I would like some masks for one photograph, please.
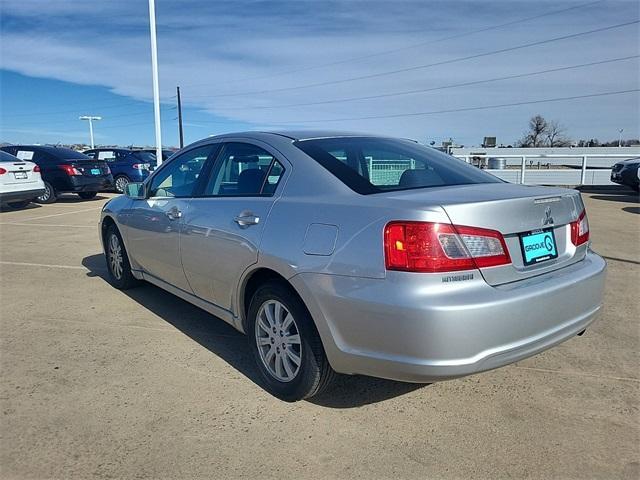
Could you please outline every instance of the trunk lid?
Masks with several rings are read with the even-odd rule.
[[[0,166],[8,172],[0,176],[0,184],[8,185],[36,183],[40,178],[40,174],[32,172],[36,164],[30,162],[16,161],[14,162],[0,162]]]
[[[586,253],[586,245],[576,248],[571,241],[570,223],[576,220],[584,208],[579,192],[574,190],[502,183],[477,184],[396,192],[390,197],[424,205],[436,203],[443,208],[453,224],[497,230],[503,234],[512,263],[507,265],[479,269],[487,283],[495,286],[520,280],[552,271],[569,265],[582,259]],[[542,230],[547,229],[553,232],[555,238],[557,257],[531,265],[525,265],[520,236],[529,232]]]
[[[101,176],[110,174],[110,169],[105,161],[93,160],[80,160],[74,159],[63,162],[74,167],[80,171],[83,175],[90,176]]]

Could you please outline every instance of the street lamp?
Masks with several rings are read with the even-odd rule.
[[[624,130],[625,129],[619,129],[619,138],[618,147],[621,147],[622,145],[622,134]]]
[[[160,113],[159,90],[158,69],[157,50],[156,29],[155,6],[155,0],[149,0],[149,14],[150,36],[151,50],[152,72],[153,93],[154,101],[154,115],[156,146],[156,160],[158,165],[162,163],[162,145],[161,134]]]
[[[79,119],[82,120],[87,120],[89,123],[90,139],[90,143],[92,150],[94,147],[94,143],[93,124],[93,120],[98,121],[102,119],[102,117],[100,116],[80,116]]]

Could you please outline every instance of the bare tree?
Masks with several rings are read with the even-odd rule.
[[[566,137],[566,128],[560,124],[556,121],[552,121],[547,124],[546,138],[546,142],[547,146],[552,147],[565,147],[571,145],[571,140]]]
[[[556,121],[548,122],[545,118],[540,115],[534,115],[529,121],[529,129],[516,144],[521,147],[548,147],[571,146],[571,141],[566,135],[566,129]]]
[[[540,115],[534,115],[529,121],[529,129],[518,143],[519,146],[524,147],[537,147],[544,146],[545,140],[545,135],[547,131],[548,125],[547,121]]]

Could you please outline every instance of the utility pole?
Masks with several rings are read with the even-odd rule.
[[[90,139],[90,143],[92,150],[94,147],[94,141],[93,124],[93,120],[98,121],[102,119],[102,117],[100,116],[80,116],[79,119],[82,120],[87,120],[89,123]]]
[[[181,101],[180,87],[178,85],[177,87],[177,108],[178,112],[179,134],[179,144],[181,149],[184,147],[183,132],[182,114]]]
[[[622,136],[624,129],[619,129],[619,138],[618,147],[621,147],[622,145]]]
[[[157,50],[156,18],[155,13],[155,0],[149,0],[149,13],[150,35],[151,49],[152,71],[154,106],[154,119],[155,127],[156,149],[156,159],[159,166],[162,162],[162,144],[161,133],[160,112],[159,89],[158,69]]]

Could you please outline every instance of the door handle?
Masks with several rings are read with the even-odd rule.
[[[246,226],[255,225],[259,223],[259,217],[251,213],[243,213],[238,216],[234,217],[234,221],[241,226]]]
[[[172,208],[166,212],[167,217],[171,220],[176,220],[181,218],[182,217],[182,213],[178,208],[174,207]]]

